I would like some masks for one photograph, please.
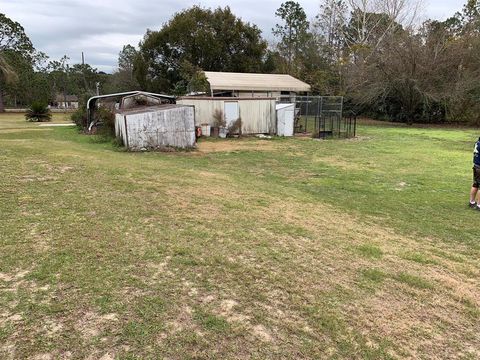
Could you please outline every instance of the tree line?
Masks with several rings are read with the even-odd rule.
[[[479,98],[480,90],[480,3],[476,0],[468,0],[462,9],[444,21],[428,20],[419,25],[418,16],[421,5],[417,0],[322,0],[316,15],[309,19],[300,4],[294,1],[286,1],[271,15],[278,19],[268,43],[258,27],[237,17],[229,7],[210,9],[194,6],[177,13],[158,30],[147,30],[138,47],[126,44],[119,54],[117,70],[112,75],[101,72],[87,64],[70,64],[67,57],[49,61],[45,54],[36,51],[21,26],[4,15],[0,15],[0,105],[19,106],[38,100],[49,102],[57,95],[75,94],[81,97],[94,95],[98,84],[102,93],[121,92],[135,89],[179,95],[194,91],[206,91],[208,87],[203,71],[257,72],[268,73],[288,73],[310,84],[314,94],[344,96],[349,110],[375,118],[403,122],[456,122],[480,124]]]

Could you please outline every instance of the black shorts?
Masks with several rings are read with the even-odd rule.
[[[473,183],[472,187],[479,188],[480,186],[480,167],[474,166],[473,169]]]

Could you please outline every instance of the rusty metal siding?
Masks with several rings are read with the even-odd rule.
[[[177,104],[188,105],[193,105],[195,108],[195,125],[208,124],[213,127],[214,122],[213,115],[216,109],[224,111],[225,107],[225,102],[238,102],[239,108],[239,115],[242,120],[242,134],[259,134],[261,133],[276,134],[276,113],[275,106],[277,101],[273,98],[204,98],[184,97],[177,100]]]

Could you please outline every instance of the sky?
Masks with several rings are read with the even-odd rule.
[[[0,13],[21,24],[37,50],[44,52],[52,59],[58,59],[65,55],[69,56],[71,64],[81,62],[81,52],[85,53],[85,61],[101,71],[110,72],[115,70],[119,52],[125,44],[138,45],[147,29],[158,30],[176,12],[194,5],[206,7],[230,6],[234,14],[246,21],[257,25],[263,31],[263,35],[268,41],[272,39],[271,31],[278,19],[274,15],[276,9],[281,5],[282,1],[264,0],[222,1],[206,0],[198,1],[176,0],[34,0],[0,0]],[[461,9],[466,0],[431,0],[423,6],[422,17],[443,20]],[[306,12],[309,19],[313,18],[318,11],[320,0],[298,0]]]

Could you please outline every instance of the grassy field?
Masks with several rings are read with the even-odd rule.
[[[480,357],[480,240],[477,229],[480,213],[466,208],[471,181],[471,155],[478,131],[362,125],[355,140],[318,141],[307,138],[260,140],[201,141],[197,151],[172,153],[127,153],[93,137],[79,135],[74,128],[42,128],[24,121],[20,114],[0,116],[0,359],[158,359],[275,359],[328,358],[341,359],[420,358],[476,359]]]

